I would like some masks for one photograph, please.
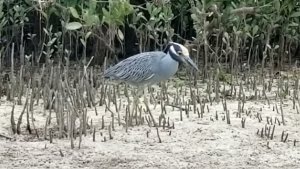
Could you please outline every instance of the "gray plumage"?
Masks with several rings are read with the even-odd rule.
[[[170,43],[168,47],[166,48],[165,52],[159,51],[146,52],[135,55],[130,57],[107,69],[104,73],[104,77],[113,80],[121,82],[125,82],[131,85],[139,87],[143,87],[146,85],[151,85],[170,78],[172,76],[177,72],[179,63],[180,61],[185,62],[182,58],[187,57],[188,62],[190,62],[189,56],[179,56],[180,51],[183,51],[184,55],[188,55],[187,49],[181,45],[176,43]]]

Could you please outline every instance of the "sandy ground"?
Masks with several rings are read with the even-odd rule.
[[[271,96],[269,106],[266,100],[257,100],[247,101],[244,109],[252,112],[247,116],[244,112],[242,115],[246,120],[246,126],[242,129],[241,118],[236,117],[235,113],[238,109],[238,100],[227,100],[227,104],[231,114],[231,125],[222,120],[224,114],[222,102],[209,105],[209,113],[206,107],[203,119],[196,116],[199,116],[191,111],[189,117],[183,115],[183,121],[180,121],[180,114],[177,108],[167,107],[167,117],[169,117],[171,122],[175,124],[175,129],[166,129],[158,128],[162,143],[158,142],[156,129],[148,127],[146,123],[140,126],[130,127],[126,134],[125,128],[116,124],[115,129],[112,133],[113,139],[109,139],[107,129],[100,130],[102,114],[109,119],[110,113],[104,111],[104,107],[97,107],[99,115],[96,116],[94,110],[90,109],[88,113],[89,118],[92,119],[96,127],[96,142],[92,141],[92,134],[88,133],[87,137],[83,137],[81,148],[78,148],[78,137],[75,141],[75,149],[70,149],[70,140],[55,138],[51,145],[48,140],[38,139],[32,135],[28,135],[25,129],[25,119],[22,126],[23,135],[11,135],[10,126],[10,115],[12,103],[6,102],[4,97],[0,99],[0,134],[15,138],[11,140],[0,137],[0,169],[13,168],[29,168],[33,169],[38,168],[96,168],[110,168],[114,169],[121,168],[141,168],[182,169],[186,168],[190,169],[197,168],[247,168],[283,168],[287,169],[292,168],[300,168],[300,132],[300,114],[297,114],[296,109],[292,109],[292,103],[291,99],[284,100],[283,109],[285,116],[286,125],[276,125],[274,136],[273,140],[257,135],[257,130],[265,127],[266,123],[266,117],[277,118],[281,119],[280,114],[273,110],[274,103],[279,103]],[[34,106],[34,115],[36,126],[42,131],[45,124],[46,117],[43,112],[42,106]],[[281,142],[281,138],[282,130],[289,134],[286,142]],[[156,119],[160,113],[159,104],[155,109],[151,107]],[[23,107],[17,105],[15,110],[17,118]],[[263,121],[260,123],[256,117],[257,113],[261,113]],[[218,121],[215,116],[216,110],[218,113]],[[147,138],[147,130],[150,136]],[[296,140],[296,146],[294,146],[294,140]],[[104,137],[107,139],[104,143]]]

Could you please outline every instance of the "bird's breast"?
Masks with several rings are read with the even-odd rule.
[[[165,57],[161,59],[158,70],[160,71],[157,73],[161,76],[159,77],[163,79],[161,80],[166,80],[172,76],[177,72],[179,63],[173,59],[172,58],[170,55],[166,55]]]

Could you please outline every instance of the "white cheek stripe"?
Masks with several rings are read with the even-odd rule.
[[[189,57],[189,53],[188,49],[184,46],[180,44],[176,43],[176,45],[179,45],[182,51],[183,56],[188,57]],[[172,45],[169,50],[173,53],[177,55],[177,53]]]
[[[183,55],[188,57],[189,55],[189,50],[188,52],[187,48],[183,47],[182,50]]]
[[[177,53],[174,48],[175,47],[171,46],[170,49],[172,53],[177,54]]]

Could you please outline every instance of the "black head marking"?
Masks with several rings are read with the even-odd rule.
[[[164,50],[164,53],[168,53],[172,58],[173,59],[178,62],[180,63],[183,62],[183,58],[177,54],[180,53],[182,50],[180,46],[174,43],[170,42]],[[171,48],[171,47],[174,49],[173,51]]]
[[[172,47],[173,45],[175,52],[179,53],[177,52],[182,51],[181,47],[175,43],[171,42],[169,42],[165,49],[163,51],[164,53],[168,53],[170,49],[171,45]]]
[[[180,44],[172,42],[170,42],[163,51],[165,53],[171,57],[174,60],[180,63],[184,63],[191,66],[197,70],[198,70],[197,65],[191,60],[189,56],[189,52],[187,48],[184,46]]]
[[[179,45],[175,44],[173,44],[174,50],[178,53],[180,51],[182,51],[181,47]]]
[[[182,50],[180,46],[175,43],[171,42],[169,42],[165,49],[163,51],[164,53],[168,53],[170,49],[171,46],[173,46],[175,51],[178,52]]]
[[[170,43],[168,43],[166,47],[163,51],[164,53],[168,53],[170,48],[173,44],[171,41]]]

